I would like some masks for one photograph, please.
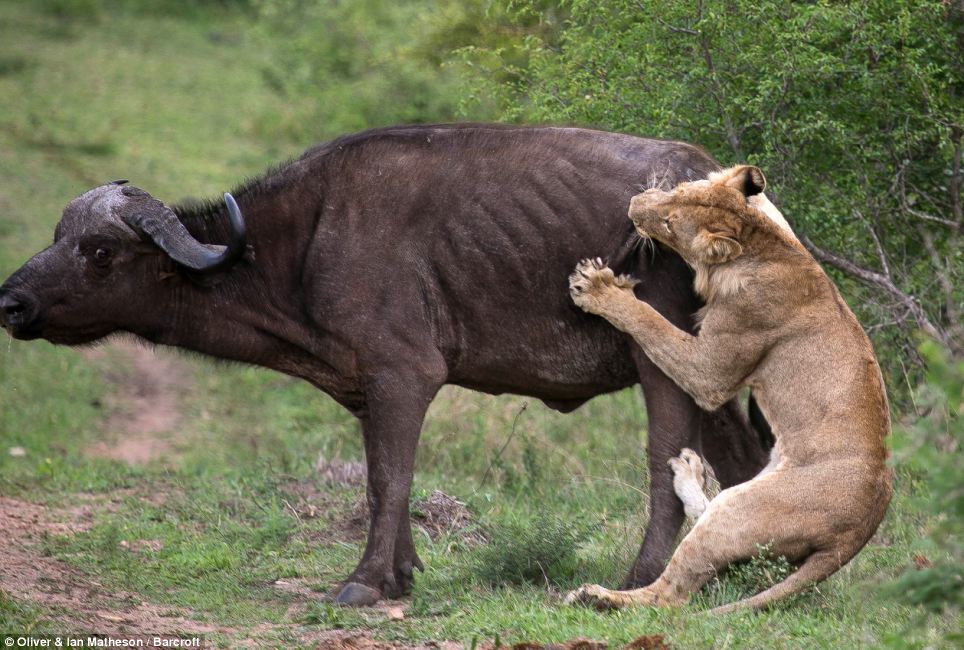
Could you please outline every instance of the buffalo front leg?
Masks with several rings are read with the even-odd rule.
[[[370,605],[385,597],[395,598],[411,587],[413,568],[422,566],[414,549],[408,516],[409,500],[417,443],[425,413],[439,386],[409,377],[389,377],[375,381],[367,392],[367,413],[361,418],[368,471],[367,493],[370,521],[366,549],[360,562],[337,594],[336,603],[359,606]]]
[[[632,354],[639,370],[648,419],[648,442],[649,496],[650,516],[637,558],[622,584],[622,589],[632,589],[650,584],[663,572],[684,519],[684,511],[673,487],[673,473],[667,461],[678,456],[684,447],[699,448],[701,412],[691,398],[651,363],[642,351],[636,348]]]
[[[394,552],[394,560],[393,564],[396,583],[401,593],[409,593],[414,585],[414,570],[424,571],[424,566],[417,554],[414,543],[409,515],[409,508],[405,507],[400,519],[396,537]]]

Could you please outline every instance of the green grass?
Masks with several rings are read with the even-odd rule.
[[[380,638],[401,640],[560,641],[579,636],[608,640],[615,647],[642,634],[663,634],[676,648],[940,646],[940,633],[961,624],[956,617],[933,615],[877,597],[878,587],[909,564],[928,522],[908,505],[916,489],[911,474],[899,474],[896,499],[878,536],[854,562],[816,590],[766,613],[714,618],[702,610],[735,598],[773,567],[763,563],[709,585],[688,608],[604,613],[562,606],[559,594],[585,581],[615,584],[634,556],[646,517],[645,414],[634,390],[602,397],[565,417],[520,396],[489,397],[447,387],[431,407],[419,451],[415,498],[439,488],[464,500],[494,543],[479,549],[452,532],[434,540],[418,531],[415,540],[426,565],[403,621],[388,620],[383,612],[332,608],[313,596],[288,591],[275,584],[284,580],[320,596],[348,572],[361,555],[364,534],[356,526],[363,488],[315,485],[316,458],[360,459],[358,424],[335,403],[304,383],[261,370],[185,357],[195,378],[171,460],[138,468],[88,457],[83,450],[99,437],[109,361],[90,361],[72,350],[3,339],[0,343],[0,494],[65,507],[82,502],[93,504],[90,530],[36,541],[38,550],[69,563],[104,585],[271,644],[295,647],[308,631],[332,628],[364,628]],[[61,210],[69,199],[103,180],[124,176],[166,200],[212,195],[311,144],[289,140],[290,124],[319,110],[278,96],[261,73],[264,53],[273,44],[248,13],[197,6],[173,17],[144,11],[105,11],[98,2],[2,3],[0,7],[0,278],[48,243]],[[0,593],[0,631],[63,631],[63,612]],[[10,447],[23,447],[23,458],[7,454]],[[211,637],[217,643],[230,644],[229,634]],[[924,625],[911,634],[908,625],[921,619]],[[319,125],[316,139],[332,135]]]

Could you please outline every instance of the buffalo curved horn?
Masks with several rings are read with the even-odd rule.
[[[245,224],[238,205],[230,193],[225,193],[224,198],[229,218],[230,230],[228,246],[201,244],[190,234],[171,209],[161,204],[160,211],[136,211],[123,218],[128,224],[142,231],[159,247],[176,262],[196,272],[206,274],[226,270],[238,262],[244,255],[247,249]]]

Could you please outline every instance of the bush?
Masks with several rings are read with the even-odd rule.
[[[493,529],[488,544],[477,551],[473,565],[473,572],[485,582],[492,585],[533,583],[538,584],[556,584],[574,578],[576,566],[576,550],[588,536],[589,530],[587,526],[547,514],[541,514],[533,518],[520,521],[505,522]]]
[[[921,543],[921,554],[915,558],[915,566],[905,571],[890,587],[890,593],[903,602],[922,606],[931,611],[959,612],[964,604],[964,467],[961,454],[964,443],[964,423],[961,419],[964,394],[964,361],[952,359],[948,353],[932,342],[928,342],[920,347],[920,354],[928,363],[927,380],[917,392],[916,403],[921,415],[910,423],[897,429],[894,436],[895,460],[898,467],[919,477],[923,488],[915,500],[919,512],[931,515],[928,531]]]
[[[757,544],[757,555],[746,561],[729,566],[725,572],[707,584],[703,591],[711,606],[717,606],[737,601],[754,595],[782,581],[795,571],[796,567],[783,556],[772,556],[769,545],[761,546]]]
[[[277,116],[277,122],[264,127],[282,136],[301,143],[319,141],[342,134],[388,124],[451,121],[456,117],[458,103],[450,73],[435,61],[426,49],[425,34],[431,31],[432,3],[425,0],[404,0],[388,3],[371,0],[304,2],[300,0],[254,0],[263,41],[268,45],[262,75],[264,82],[293,106],[291,114]]]

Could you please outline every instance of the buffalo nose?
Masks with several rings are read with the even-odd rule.
[[[10,322],[23,314],[26,310],[26,305],[21,300],[9,293],[4,293],[0,295],[0,319],[4,322]]]

